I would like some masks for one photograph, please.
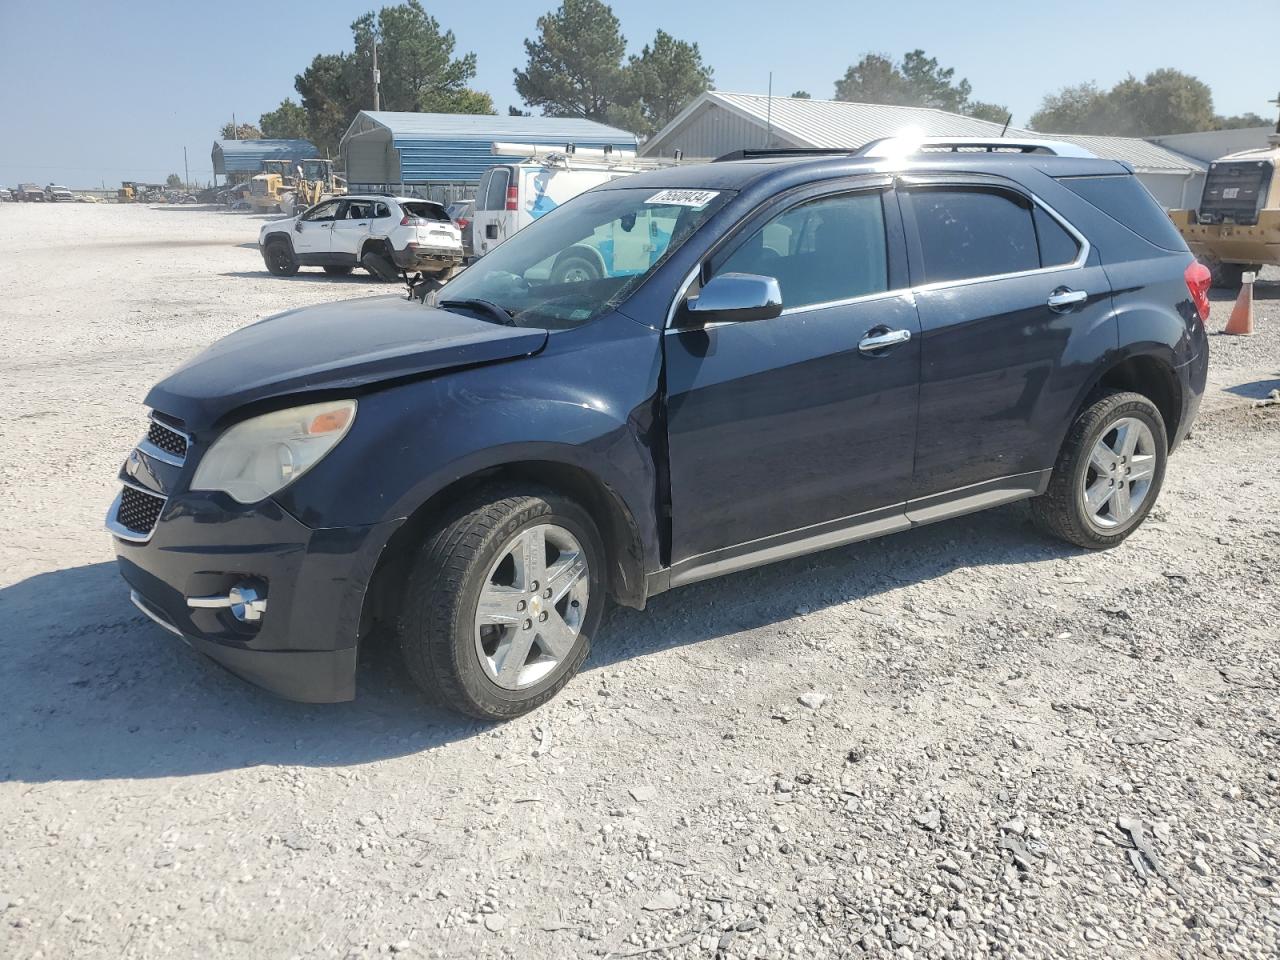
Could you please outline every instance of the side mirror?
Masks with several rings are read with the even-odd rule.
[[[687,301],[686,308],[689,318],[694,324],[703,325],[713,322],[739,322],[771,319],[780,315],[783,308],[780,286],[775,278],[745,273],[727,273],[712,278],[701,290],[698,296]]]

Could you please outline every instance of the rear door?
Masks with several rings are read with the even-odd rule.
[[[732,563],[732,556],[785,548],[794,541],[844,542],[854,529],[882,532],[907,526],[902,510],[910,485],[915,437],[919,367],[918,319],[908,286],[901,222],[888,183],[834,193],[828,184],[816,195],[793,197],[755,216],[704,269],[704,278],[735,271],[778,279],[785,311],[775,319],[668,330],[665,337],[674,584],[697,576],[680,571]],[[870,337],[888,334],[895,344],[871,349]]]
[[[370,226],[374,219],[375,206],[379,205],[377,201],[362,199],[350,199],[342,202],[332,227],[332,238],[330,251],[335,263],[348,261],[355,263],[365,240],[370,235]],[[380,204],[385,210],[386,204]]]
[[[512,184],[512,167],[503,165],[492,167],[482,178],[476,198],[476,211],[473,230],[473,243],[476,255],[481,256],[496,248],[514,229],[514,203],[512,212],[508,214],[508,189]]]
[[[994,180],[967,181],[914,179],[901,192],[922,332],[922,365],[913,498],[936,498],[913,506],[922,516],[963,496],[998,502],[1001,491],[1015,495],[1037,487],[1056,458],[1058,439],[1096,359],[1115,347],[1116,335],[1109,282],[1085,238],[1060,216],[1016,185]]]

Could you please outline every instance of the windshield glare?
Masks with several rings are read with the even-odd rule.
[[[600,190],[581,194],[537,220],[474,264],[436,293],[435,302],[448,307],[449,301],[482,300],[497,305],[511,315],[513,324],[561,329],[577,326],[601,315],[624,300],[729,199],[729,192],[702,190],[666,190],[649,187]]]

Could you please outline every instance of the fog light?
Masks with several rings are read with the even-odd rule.
[[[256,588],[248,584],[240,584],[231,588],[226,596],[187,597],[187,607],[198,609],[218,609],[227,608],[240,622],[253,623],[260,621],[267,608],[267,597],[261,596]]]

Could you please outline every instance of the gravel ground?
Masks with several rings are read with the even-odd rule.
[[[501,727],[476,725],[421,702],[386,651],[368,650],[355,703],[314,707],[277,701],[199,659],[131,607],[101,525],[119,463],[141,431],[145,390],[179,361],[232,329],[282,309],[393,289],[357,278],[270,278],[254,247],[259,218],[210,210],[79,206],[0,206],[2,436],[0,459],[0,701],[7,705],[0,755],[0,956],[8,957],[745,957],[1160,957],[1280,955],[1280,562],[1280,406],[1256,404],[1280,383],[1280,271],[1260,286],[1256,337],[1212,337],[1212,389],[1194,436],[1173,459],[1161,503],[1143,528],[1116,551],[1087,554],[1038,537],[1018,505],[674,591],[641,612],[613,610],[587,669],[546,709]],[[1211,329],[1222,328],[1231,302],[1215,301]]]

